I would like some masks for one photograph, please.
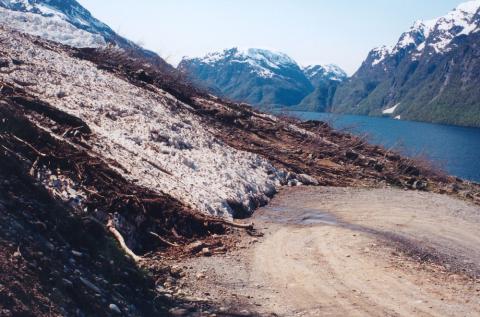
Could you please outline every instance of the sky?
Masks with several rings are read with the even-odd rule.
[[[351,75],[356,71],[372,48],[383,45],[394,45],[401,34],[409,28],[415,20],[426,20],[444,15],[463,1],[457,0],[206,0],[77,0],[93,13],[95,17],[108,24],[113,30],[148,49],[156,52],[170,63],[176,65],[183,56],[198,57],[210,52],[232,47],[247,48],[264,48],[284,52],[293,58],[302,66],[313,64],[337,64]]]

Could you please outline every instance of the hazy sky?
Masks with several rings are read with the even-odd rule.
[[[402,32],[408,29],[415,20],[432,18],[443,15],[464,1],[460,0],[78,0],[95,16],[108,24],[120,34],[158,53],[172,64],[176,64],[184,56],[202,56],[209,52],[237,46],[244,48],[253,47],[273,49],[287,53],[302,65],[335,63],[351,74],[355,71],[372,48],[383,44],[390,45],[394,44]]]

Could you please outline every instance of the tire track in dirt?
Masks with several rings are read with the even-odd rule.
[[[231,256],[194,260],[192,270],[208,270],[208,281],[196,286],[200,291],[204,286],[217,302],[227,301],[232,293],[241,294],[242,305],[249,305],[268,317],[272,313],[281,316],[435,316],[480,316],[480,281],[476,277],[480,264],[480,211],[477,206],[446,196],[392,189],[294,188],[280,193],[270,205],[258,211],[255,217],[257,227],[264,229],[265,236],[245,249],[241,249]],[[231,271],[232,262],[238,270]],[[227,283],[235,287],[221,287]]]

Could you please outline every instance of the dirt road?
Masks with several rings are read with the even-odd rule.
[[[297,188],[285,191],[275,198],[269,206],[258,211],[254,219],[266,235],[261,239],[246,238],[240,250],[226,257],[198,258],[188,264],[191,274],[197,274],[197,281],[193,287],[199,295],[229,306],[241,304],[264,315],[303,316],[480,316],[480,210],[477,206],[445,196],[392,189]]]

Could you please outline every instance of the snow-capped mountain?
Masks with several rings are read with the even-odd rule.
[[[420,55],[424,50],[430,54],[437,53],[441,54],[453,49],[449,46],[456,37],[463,35],[468,35],[475,32],[480,31],[478,22],[478,18],[476,14],[480,8],[480,1],[475,0],[463,3],[446,15],[432,20],[424,21],[416,21],[408,31],[402,34],[397,44],[391,48],[385,46],[373,50],[378,52],[382,52],[381,55],[375,62],[376,65],[384,60],[389,56],[396,54],[404,50],[416,50],[416,55]]]
[[[191,61],[202,63],[214,67],[227,63],[247,64],[252,72],[263,78],[271,78],[275,76],[281,76],[281,70],[285,68],[300,68],[295,61],[285,54],[278,52],[273,52],[268,50],[251,48],[252,49],[242,50],[235,48],[231,49],[227,49],[221,52],[213,52],[208,54],[202,58],[191,58],[185,57],[182,62],[183,65]]]
[[[74,0],[0,0],[0,25],[22,32],[37,36],[67,45],[77,47],[100,47],[105,46],[110,43],[126,49],[133,49],[149,55],[153,54],[142,49],[130,41],[118,35],[107,25],[93,17],[90,12]]]
[[[480,68],[478,57],[478,46],[480,35],[480,0],[476,0],[463,3],[444,16],[429,21],[416,21],[406,32],[401,35],[396,45],[392,47],[383,46],[372,50],[357,72],[344,84],[339,87],[335,97],[333,111],[373,115],[384,115],[386,110],[396,106],[394,113],[388,114],[397,118],[430,121],[466,125],[480,125],[480,96],[477,89],[480,79],[478,75]],[[477,114],[473,116],[466,113]]]
[[[216,93],[237,101],[246,102],[258,106],[267,108],[274,107],[298,107],[302,104],[307,104],[304,100],[308,97],[308,108],[326,108],[325,102],[333,97],[331,86],[335,87],[347,77],[346,73],[336,65],[314,65],[301,68],[296,61],[283,53],[262,49],[253,49],[241,50],[236,47],[219,52],[210,53],[201,58],[184,58],[179,65],[178,68],[196,83]]]
[[[218,94],[236,101],[240,101],[264,107],[289,106],[297,104],[312,91],[313,87],[298,64],[285,54],[262,49],[253,49],[241,50],[237,48],[211,53],[201,58],[184,58],[177,68],[184,73],[196,83]]]
[[[348,77],[344,70],[338,66],[333,64],[326,65],[311,65],[303,68],[303,70],[308,79],[315,85],[319,81],[330,80],[335,81],[339,81],[339,82],[343,81]]]

